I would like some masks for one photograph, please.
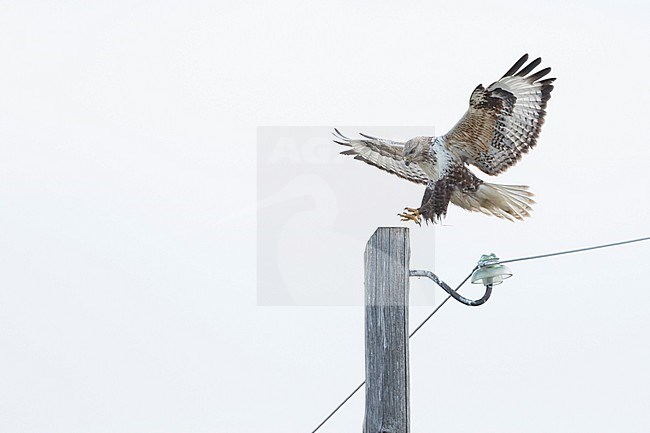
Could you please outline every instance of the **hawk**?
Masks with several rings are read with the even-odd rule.
[[[402,221],[413,221],[420,225],[423,217],[426,222],[440,222],[447,212],[449,202],[469,211],[476,211],[513,221],[528,217],[534,202],[527,186],[494,184],[482,181],[469,170],[468,166],[473,165],[486,174],[492,176],[500,174],[519,161],[536,144],[546,113],[545,109],[550,96],[555,78],[545,78],[551,70],[550,66],[533,73],[541,61],[540,57],[525,65],[529,56],[525,54],[497,81],[488,86],[478,85],[471,94],[467,112],[447,134],[434,137],[415,137],[403,143],[360,134],[362,138],[350,139],[336,129],[334,133],[336,143],[350,148],[342,153],[413,182],[426,185],[426,189],[419,208],[405,208],[403,213],[398,214]]]

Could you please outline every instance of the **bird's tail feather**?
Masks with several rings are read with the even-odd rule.
[[[512,221],[517,220],[522,220],[526,217],[530,216],[532,209],[531,205],[535,203],[532,193],[528,191],[528,186],[518,185],[503,185],[483,182],[475,192],[464,193],[456,192],[452,195],[451,202],[469,211],[476,211],[495,216]]]

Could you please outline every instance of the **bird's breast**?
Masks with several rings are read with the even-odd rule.
[[[429,162],[419,162],[418,165],[430,179],[434,181],[438,180],[439,176],[439,167],[437,161],[433,163]]]

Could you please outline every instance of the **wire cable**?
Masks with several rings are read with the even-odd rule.
[[[314,433],[318,430],[349,400],[353,397],[356,393],[360,389],[365,385],[366,381],[364,380],[361,384],[357,386],[357,388],[342,401],[324,420],[311,432]]]
[[[451,297],[451,295],[447,295],[447,296],[420,324],[410,333],[409,338],[413,337],[427,322]],[[478,268],[476,266],[467,276],[457,287],[454,291],[458,291],[467,281],[471,276],[474,271]]]
[[[576,253],[622,245],[650,240],[650,237],[644,237],[635,239],[605,244],[582,248],[537,255],[518,258],[499,261],[496,263],[501,264],[532,260],[549,257]],[[315,433],[348,401],[366,384],[365,379],[361,384],[338,405],[311,433]],[[453,295],[448,295],[410,334],[409,339],[415,335]],[[454,290],[456,292],[464,285],[478,267],[476,265],[467,276]]]
[[[317,432],[332,416],[364,386],[366,382],[364,381],[353,391],[311,432],[313,433]],[[423,325],[429,321],[434,314],[452,297],[449,294],[417,327],[409,334],[409,340],[417,332],[421,329]],[[453,290],[456,292],[465,284],[472,274],[477,267],[475,267],[459,285]]]
[[[650,240],[650,237],[644,237],[635,239],[600,245],[570,250],[538,255],[506,260],[499,261],[496,263],[501,264],[510,263],[529,260],[569,254],[605,248],[627,244],[644,241]]]

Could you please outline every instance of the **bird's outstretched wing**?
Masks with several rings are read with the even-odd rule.
[[[403,178],[416,183],[423,184],[427,184],[428,180],[428,176],[421,170],[417,164],[405,165],[403,158],[403,149],[404,143],[368,136],[364,134],[359,134],[364,138],[358,139],[351,139],[343,135],[336,128],[333,133],[335,138],[334,142],[351,148],[340,153],[344,155],[354,155],[354,158],[362,161]]]
[[[527,53],[517,61],[504,75],[501,79],[486,88],[479,84],[470,97],[469,108],[463,117],[446,135],[444,141],[449,150],[460,157],[466,163],[474,165],[487,174],[494,175],[501,173],[518,161],[522,155],[535,145],[546,113],[545,108],[550,97],[555,78],[540,80],[549,73],[551,68],[545,68],[530,74],[542,61],[539,57],[522,68],[528,59]]]

